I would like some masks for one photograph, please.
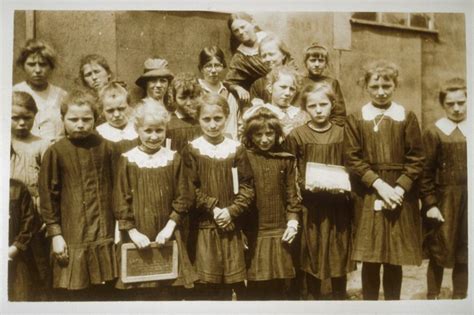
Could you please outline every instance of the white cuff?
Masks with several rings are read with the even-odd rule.
[[[295,229],[297,232],[298,230],[298,225],[299,225],[298,221],[293,219],[294,220],[289,220],[287,223],[287,227],[291,227]]]

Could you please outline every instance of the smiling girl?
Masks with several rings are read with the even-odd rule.
[[[202,285],[197,291],[199,295],[198,299],[220,299],[227,300],[232,298],[232,290],[242,290],[246,276],[243,245],[240,224],[238,220],[242,213],[247,210],[254,197],[253,178],[245,149],[239,142],[225,137],[223,133],[229,112],[229,108],[225,98],[215,94],[204,94],[197,107],[197,115],[203,136],[191,141],[184,149],[182,153],[187,175],[191,186],[190,190],[195,194],[195,208],[190,220],[191,228],[195,230],[197,240],[189,246],[194,249],[195,257],[194,263]]]
[[[136,110],[135,125],[140,141],[139,145],[131,150],[121,155],[118,165],[118,174],[114,192],[116,203],[116,214],[119,224],[119,230],[126,231],[123,242],[131,241],[140,249],[147,249],[153,241],[161,245],[173,239],[177,241],[179,258],[179,274],[177,280],[167,281],[151,281],[139,283],[123,283],[120,277],[116,287],[123,289],[134,289],[127,296],[133,300],[172,300],[183,298],[179,290],[172,288],[176,286],[192,287],[197,277],[191,270],[191,266],[182,237],[181,223],[187,215],[191,201],[191,197],[188,193],[183,175],[180,154],[163,146],[169,115],[164,108],[145,103],[138,106]]]
[[[420,129],[415,114],[391,100],[398,85],[398,69],[396,65],[385,61],[377,61],[370,65],[363,78],[363,83],[371,101],[360,110],[349,116],[346,123],[344,141],[345,165],[353,177],[353,189],[356,195],[355,238],[352,259],[363,262],[362,269],[362,282],[363,298],[367,300],[377,300],[379,295],[380,279],[380,267],[384,266],[383,285],[385,300],[400,300],[402,277],[402,265],[421,265],[421,238],[420,213],[418,205],[418,181],[421,176],[424,158]]]

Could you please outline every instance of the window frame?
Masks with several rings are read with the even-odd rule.
[[[368,12],[376,14],[376,19],[375,21],[358,18],[353,17],[354,13],[360,13],[358,12],[352,12],[350,20],[351,24],[356,24],[374,26],[386,28],[396,29],[410,31],[420,32],[432,34],[438,34],[438,30],[435,29],[434,24],[434,13],[416,12]],[[424,13],[429,15],[430,19],[428,23],[428,28],[413,26],[411,26],[411,19],[412,15],[417,13]],[[384,22],[383,18],[384,14],[389,14],[391,13],[397,13],[406,14],[406,22],[404,25],[386,22]]]

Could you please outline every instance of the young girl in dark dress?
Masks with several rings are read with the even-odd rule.
[[[9,189],[10,195],[9,216],[8,279],[8,299],[11,301],[29,301],[36,300],[39,295],[39,291],[42,286],[34,256],[31,246],[31,241],[41,226],[41,222],[35,208],[32,197],[23,183],[14,179],[10,179],[10,185]]]
[[[167,126],[167,139],[170,143],[170,149],[180,152],[188,143],[201,135],[201,131],[196,119],[196,112],[197,100],[202,92],[196,76],[191,73],[179,73],[170,84],[169,91],[169,95],[175,109],[175,110],[171,115],[170,121]]]
[[[296,161],[294,156],[283,151],[279,143],[283,133],[282,128],[276,115],[268,109],[262,107],[254,112],[246,121],[243,140],[248,150],[248,155],[254,176],[256,197],[254,207],[250,214],[246,223],[246,231],[249,241],[249,250],[250,262],[247,272],[248,298],[254,300],[282,300],[287,298],[284,279],[290,279],[295,277],[295,272],[290,251],[290,247],[298,231],[299,217],[302,209],[297,191],[296,180]]]
[[[299,183],[302,192],[303,204],[307,209],[303,218],[303,225],[300,268],[305,272],[309,299],[319,299],[321,294],[321,280],[330,279],[332,287],[332,298],[338,300],[346,298],[346,274],[354,269],[355,265],[350,261],[351,247],[351,228],[352,206],[347,190],[343,190],[344,186],[343,178],[330,184],[326,182],[313,187],[312,178],[307,177],[308,162],[320,163],[331,168],[335,168],[344,173],[343,164],[343,141],[344,131],[343,127],[333,124],[329,121],[335,98],[331,86],[323,83],[319,83],[306,86],[302,93],[302,107],[312,119],[304,125],[296,128],[288,135],[285,145],[291,153],[295,155],[298,161],[298,170],[301,175]],[[338,174],[331,174],[327,175],[338,179]],[[345,184],[349,183],[348,173]]]
[[[423,209],[426,214],[426,221],[429,231],[424,244],[430,259],[427,274],[428,290],[427,299],[437,299],[440,292],[444,268],[453,268],[452,278],[453,284],[452,299],[466,298],[468,283],[468,245],[467,170],[467,147],[466,143],[467,131],[467,95],[465,81],[458,78],[446,81],[439,94],[439,100],[446,113],[446,117],[440,119],[433,125],[426,129],[423,136],[426,159],[422,184],[422,193]]]
[[[343,126],[346,118],[346,110],[345,103],[341,88],[338,80],[323,74],[329,64],[329,53],[326,47],[323,46],[318,43],[313,43],[308,47],[306,48],[304,58],[305,66],[308,72],[306,76],[303,77],[302,82],[302,90],[307,85],[315,83],[325,83],[331,86],[335,96],[334,105],[333,103],[330,119],[331,123]],[[301,105],[301,99],[296,102],[297,105]]]
[[[402,277],[402,265],[421,265],[421,231],[420,212],[418,202],[418,180],[421,176],[424,158],[420,129],[415,114],[391,100],[398,83],[398,67],[383,60],[370,65],[364,76],[365,87],[371,99],[362,109],[348,116],[345,127],[344,148],[346,166],[353,177],[353,190],[356,196],[355,211],[355,238],[353,244],[352,260],[363,261],[362,270],[362,287],[364,300],[377,300],[379,295],[380,279],[380,267],[384,265],[383,284],[385,300],[400,300]]]
[[[202,97],[197,108],[197,114],[203,135],[189,143],[183,150],[182,154],[190,186],[190,191],[195,192],[195,203],[194,214],[190,217],[191,227],[196,234],[196,241],[191,241],[190,247],[194,250],[195,256],[194,262],[200,281],[204,284],[196,289],[197,299],[232,299],[232,288],[238,291],[242,289],[246,275],[246,269],[244,257],[244,246],[242,240],[241,227],[238,219],[248,208],[254,197],[253,178],[245,148],[237,141],[224,137],[223,132],[229,111],[226,99],[219,95],[207,94]]]
[[[134,289],[127,292],[127,299],[138,300],[178,300],[183,298],[182,292],[173,286],[181,286],[192,287],[197,277],[193,272],[181,234],[181,222],[186,215],[192,202],[192,195],[188,195],[181,167],[181,158],[177,152],[162,146],[164,142],[169,115],[164,107],[158,107],[151,104],[143,104],[136,108],[135,117],[135,127],[140,139],[139,145],[127,152],[122,154],[118,163],[118,172],[116,184],[114,191],[115,208],[120,230],[124,232],[123,242],[132,242],[140,249],[147,249],[152,241],[162,244],[172,239],[176,240],[179,254],[178,263],[179,276],[177,280],[157,281],[151,281],[136,283],[123,283],[120,276],[116,286],[121,289]]]
[[[112,144],[94,132],[94,121],[98,117],[96,97],[88,92],[78,90],[72,92],[60,107],[67,136],[54,144],[46,151],[40,172],[39,187],[41,214],[46,225],[47,233],[52,239],[52,248],[53,288],[71,290],[75,292],[59,292],[59,299],[98,300],[112,298],[110,284],[119,275],[115,257],[114,232],[114,217],[111,203],[112,197],[113,163],[116,158],[116,154]]]

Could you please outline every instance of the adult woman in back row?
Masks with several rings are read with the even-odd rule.
[[[25,92],[31,95],[35,101],[38,109],[31,132],[35,135],[53,142],[64,136],[64,131],[60,113],[60,105],[66,94],[64,90],[50,83],[49,78],[56,66],[56,53],[50,45],[43,41],[38,39],[29,39],[22,49],[16,63],[24,72],[26,76],[25,80],[13,86],[13,91],[18,91]]]
[[[258,48],[260,42],[266,35],[254,22],[252,17],[245,13],[233,13],[228,20],[228,26],[233,37],[240,43],[231,59],[228,72],[225,79],[225,83],[228,87],[238,98],[241,108],[249,106],[250,97],[249,90],[254,81],[267,74],[268,70],[260,58]]]

